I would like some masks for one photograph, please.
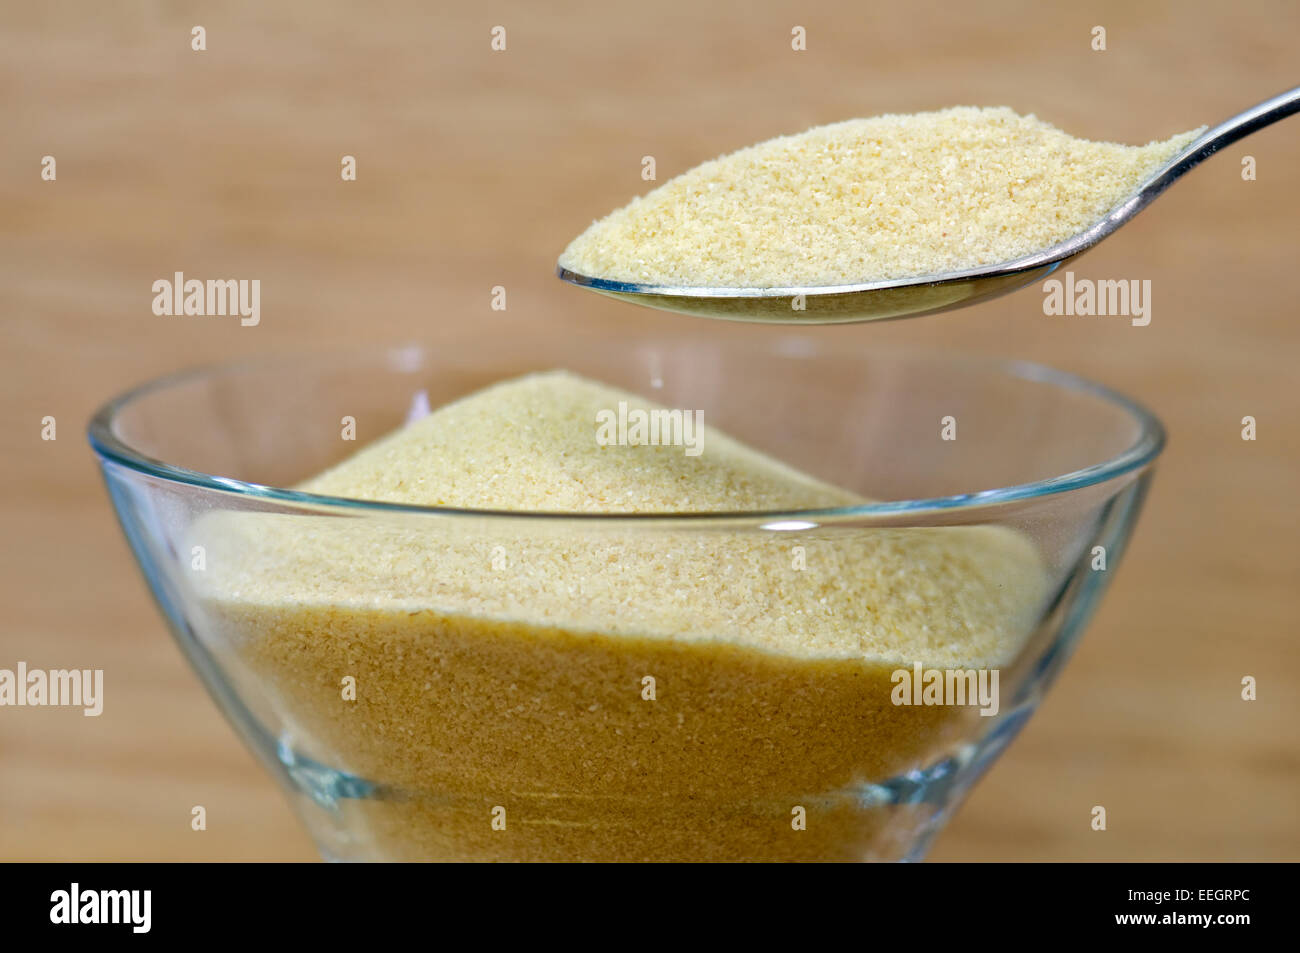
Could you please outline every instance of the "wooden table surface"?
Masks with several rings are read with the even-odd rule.
[[[1140,143],[1222,118],[1300,81],[1294,49],[1300,18],[1295,3],[884,4],[660,2],[640,5],[466,4],[436,13],[432,4],[3,3],[0,13],[0,304],[4,332],[0,400],[0,666],[104,668],[107,710],[97,720],[69,710],[0,708],[0,859],[312,859],[316,853],[280,794],[223,721],[165,632],[118,530],[81,431],[95,405],[127,386],[195,362],[302,347],[345,348],[377,337],[486,347],[515,328],[545,322],[575,340],[613,325],[720,336],[762,332],[641,312],[563,287],[550,274],[556,254],[584,224],[642,190],[640,157],[655,155],[660,181],[720,152],[821,122],[960,104],[1005,104],[1089,137]],[[1300,119],[1265,130],[1205,164],[1120,235],[1075,264],[1079,276],[1151,279],[1152,323],[1044,317],[1041,293],[1032,289],[965,312],[885,325],[817,329],[818,335],[1031,358],[1095,378],[1144,400],[1166,420],[1172,438],[1134,544],[1080,650],[1034,720],[979,787],[932,851],[935,859],[1300,859],[1297,612],[1300,388],[1296,387],[1296,223],[1300,214]],[[151,282],[174,271],[261,278],[262,324],[153,316]],[[508,286],[509,310],[489,310],[489,288]],[[1089,829],[1091,805],[1108,806],[1109,830]],[[358,181],[340,181],[341,155],[357,156]],[[1240,678],[1258,677],[1258,701],[1239,700]],[[208,830],[190,831],[191,805],[207,806]],[[489,30],[507,26],[507,51],[491,52]],[[1258,418],[1258,440],[1240,440],[1242,416]],[[42,416],[57,417],[57,441],[40,440]],[[807,51],[790,50],[793,26],[807,28]],[[193,25],[206,27],[207,50],[190,50]],[[56,157],[57,180],[41,180],[42,156]],[[1257,180],[1241,178],[1243,155],[1256,157]],[[1106,27],[1107,50],[1089,48],[1096,25]]]

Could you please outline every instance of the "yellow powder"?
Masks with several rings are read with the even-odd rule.
[[[661,513],[703,511],[745,511],[847,506],[864,501],[858,496],[813,479],[708,427],[699,443],[701,452],[689,456],[682,445],[602,446],[597,440],[597,415],[626,403],[629,411],[667,408],[560,370],[507,381],[451,404],[376,443],[339,466],[302,484],[308,492],[388,502],[492,510],[627,513]]]
[[[1203,130],[1138,147],[1077,139],[1032,116],[1022,117],[1007,108],[958,107],[935,112],[851,120],[764,142],[703,164],[675,178],[593,224],[566,248],[559,265],[594,278],[672,286],[747,287],[824,286],[933,275],[1010,261],[1053,246],[1094,225]]]
[[[1017,533],[994,527],[766,532],[752,528],[638,526],[466,516],[338,517],[222,512],[197,520],[187,542],[207,548],[207,571],[193,574],[205,613],[200,636],[285,719],[299,753],[382,785],[378,796],[342,802],[337,822],[351,833],[336,850],[349,856],[409,859],[849,859],[890,854],[902,814],[864,807],[862,787],[927,762],[986,722],[971,709],[893,706],[891,673],[916,661],[938,668],[1012,667],[1037,622],[1048,586],[1033,544]],[[470,508],[588,512],[753,511],[853,505],[861,498],[796,471],[706,427],[694,458],[677,446],[600,446],[594,437],[599,410],[658,406],[636,396],[557,371],[505,382],[436,411],[303,485],[308,491],[376,500]],[[356,701],[343,700],[340,687],[346,676],[356,678]],[[807,831],[790,826],[796,806],[808,812]],[[495,807],[505,808],[506,830],[491,827]]]

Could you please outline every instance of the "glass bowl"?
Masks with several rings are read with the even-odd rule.
[[[1135,403],[1098,385],[1038,365],[933,353],[904,353],[795,336],[728,342],[650,338],[571,341],[539,333],[496,342],[490,352],[407,347],[343,355],[269,357],[187,372],[149,383],[106,404],[88,430],[121,525],[176,640],[231,723],[287,791],[327,860],[752,861],[917,860],[973,783],[1015,736],[1063,665],[1124,550],[1164,440],[1160,422]],[[801,470],[878,502],[819,510],[608,515],[454,510],[324,497],[289,489],[420,413],[508,377],[561,367],[676,408],[702,409],[705,422]]]

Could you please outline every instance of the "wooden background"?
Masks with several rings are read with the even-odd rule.
[[[544,322],[574,339],[614,324],[722,336],[765,332],[638,311],[563,287],[551,274],[556,253],[589,221],[642,190],[640,157],[656,156],[660,181],[720,152],[822,122],[961,104],[1007,104],[1085,136],[1138,143],[1218,120],[1298,82],[1295,3],[710,3],[664,0],[649,4],[39,3],[0,4],[0,316],[4,333],[0,375],[0,666],[105,668],[106,714],[95,720],[64,709],[0,709],[0,857],[38,859],[313,859],[315,852],[280,794],[236,740],[170,641],[120,537],[81,430],[95,406],[130,384],[201,361],[304,346],[345,348],[375,338],[485,347],[512,328]],[[1296,220],[1300,213],[1300,118],[1259,133],[1201,168],[1121,234],[1076,264],[1079,276],[1152,279],[1154,321],[1140,330],[1121,320],[1047,318],[1033,289],[966,312],[886,325],[818,329],[817,334],[1030,358],[1099,379],[1143,399],[1166,419],[1172,439],[1134,545],[1078,654],[1037,716],[935,845],[934,859],[1300,859],[1297,466]],[[262,279],[262,323],[154,317],[150,285],[173,272]],[[509,287],[509,311],[489,311],[489,288]],[[1259,678],[1259,701],[1238,700],[1242,675]],[[1108,807],[1109,831],[1089,830],[1091,805]],[[341,155],[358,157],[358,181],[340,182]],[[208,807],[208,831],[189,830],[191,805]],[[507,26],[508,51],[490,52],[489,29]],[[39,420],[56,415],[59,439],[42,443]],[[1241,441],[1240,419],[1258,418],[1259,440]],[[41,156],[56,156],[58,180],[40,180]],[[807,28],[807,52],[789,49],[793,25]],[[207,51],[190,50],[192,25],[207,28]],[[1258,181],[1241,180],[1244,154],[1257,157]],[[1107,28],[1107,51],[1089,49],[1094,25]]]

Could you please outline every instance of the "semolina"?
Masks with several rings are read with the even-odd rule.
[[[349,517],[221,512],[197,520],[189,535],[207,548],[207,571],[194,579],[203,607],[203,640],[268,699],[298,751],[377,785],[374,794],[337,804],[333,823],[351,833],[342,852],[359,859],[526,860],[848,860],[885,853],[908,819],[863,807],[862,787],[928,762],[968,735],[979,716],[961,709],[895,706],[890,672],[917,662],[939,668],[1014,667],[1035,628],[1049,590],[1045,570],[1030,540],[1000,527],[765,532],[752,528],[424,515]],[[435,411],[302,485],[308,491],[371,500],[475,509],[606,513],[771,511],[850,506],[865,500],[780,463],[706,426],[698,457],[671,446],[601,446],[593,437],[598,413],[621,402],[656,406],[630,394],[561,371],[509,380]],[[356,700],[340,698],[340,680],[355,678]],[[790,827],[794,807],[807,811],[807,830]],[[804,567],[791,569],[794,545],[804,547]],[[508,819],[503,830],[490,824],[498,807]]]
[[[830,286],[936,275],[1012,261],[1053,246],[1093,226],[1199,134],[1199,129],[1141,147],[1077,139],[1032,116],[1021,116],[1007,108],[958,107],[935,112],[850,120],[763,142],[697,166],[591,225],[568,246],[559,259],[560,266],[593,278],[664,286],[758,288]]]

